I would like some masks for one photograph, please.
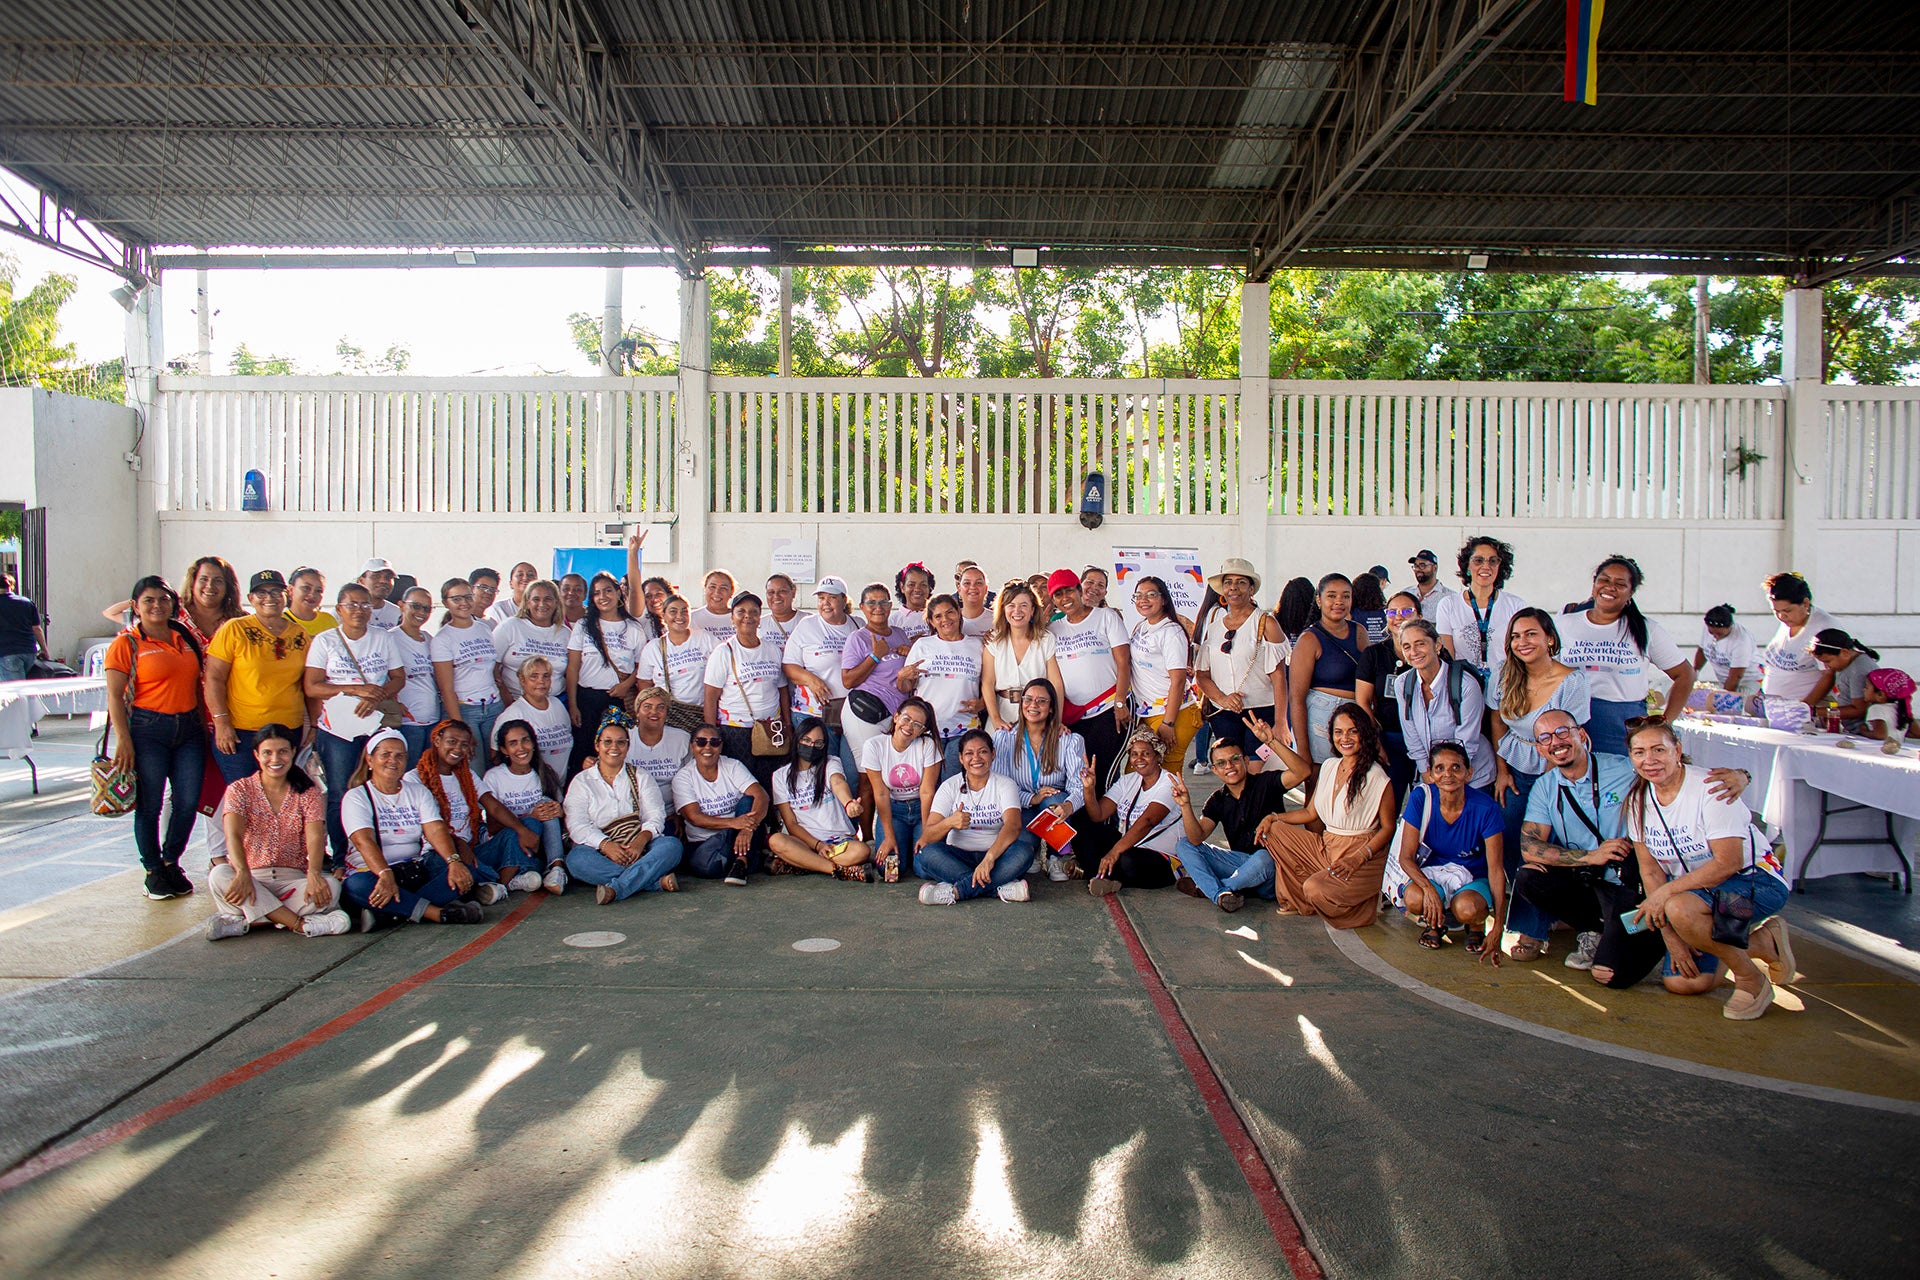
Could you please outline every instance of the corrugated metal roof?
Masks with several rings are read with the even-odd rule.
[[[982,0],[916,5],[780,0],[598,0],[594,11],[615,47],[607,64],[695,246],[980,245],[1015,243],[1121,251],[1177,247],[1240,259],[1260,237],[1305,131],[1321,116],[1374,6],[1321,0],[1260,4]],[[601,165],[554,129],[549,107],[478,49],[447,6],[415,0],[252,0],[14,0],[0,11],[0,164],[65,194],[110,230],[149,245],[637,247],[650,241]],[[1910,5],[1847,0],[1790,11],[1785,0],[1614,7],[1602,32],[1598,107],[1561,101],[1561,9],[1544,3],[1380,164],[1310,239],[1308,248],[1511,249],[1551,253],[1700,253],[1791,258],[1870,235],[1872,209],[1920,178],[1920,32]]]

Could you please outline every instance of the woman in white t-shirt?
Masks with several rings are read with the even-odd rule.
[[[1191,679],[1190,639],[1173,610],[1172,597],[1163,579],[1149,575],[1137,579],[1132,599],[1142,620],[1133,627],[1129,637],[1131,691],[1134,715],[1162,740],[1166,760],[1177,770],[1202,720],[1198,691]]]
[[[724,739],[718,726],[709,724],[696,729],[690,737],[691,761],[676,774],[671,787],[671,805],[682,821],[687,865],[694,875],[709,879],[721,878],[729,885],[744,886],[750,871],[762,869],[766,852],[766,819],[770,803],[768,791],[742,763],[723,754]]]
[[[665,624],[664,635],[648,642],[639,654],[638,687],[663,687],[669,695],[667,722],[686,732],[705,720],[704,704],[706,663],[716,644],[712,636],[691,626],[689,603],[678,594],[667,597],[659,609]]]
[[[690,758],[690,733],[668,724],[669,699],[664,688],[655,686],[641,690],[635,695],[634,720],[627,760],[652,777],[664,796],[670,791],[673,778]]]
[[[772,798],[785,830],[769,837],[769,872],[784,868],[830,875],[837,879],[864,882],[870,878],[871,849],[859,839],[854,822],[864,810],[838,759],[830,750],[826,728],[819,720],[809,720],[799,732],[794,759],[774,772]]]
[[[703,580],[703,604],[689,611],[692,629],[707,635],[716,645],[736,634],[731,612],[731,602],[736,593],[735,581],[731,574],[721,568],[708,571]]]
[[[762,601],[752,592],[741,592],[733,598],[731,609],[736,634],[717,645],[709,657],[704,675],[704,707],[707,722],[721,725],[727,755],[747,767],[769,795],[773,770],[791,749],[792,735],[790,711],[791,688],[784,673],[784,651],[760,637],[759,626],[763,611]],[[753,750],[753,732],[757,722],[765,722],[767,734],[782,755],[756,755]]]
[[[1711,664],[1713,682],[1727,692],[1751,693],[1759,690],[1757,650],[1754,638],[1745,626],[1736,620],[1734,607],[1723,603],[1705,611],[1697,655],[1693,664],[1696,673]]]
[[[474,589],[464,577],[444,581],[440,598],[447,612],[430,645],[437,685],[446,716],[466,723],[479,743],[491,742],[491,726],[504,705],[494,674],[497,661],[491,629],[474,619]]]
[[[996,600],[993,627],[982,649],[981,694],[991,731],[1005,730],[1019,722],[1019,697],[1029,681],[1044,678],[1054,685],[1056,691],[1064,700],[1064,681],[1056,656],[1056,640],[1047,628],[1051,609],[1043,609],[1031,586],[1021,580],[1007,583]]]
[[[528,583],[519,594],[521,603],[513,615],[495,622],[493,640],[497,663],[496,677],[503,702],[510,703],[522,694],[518,672],[527,659],[536,656],[545,657],[558,671],[566,668],[570,631],[560,620],[561,608],[558,585],[545,579]]]
[[[508,711],[496,723],[496,737],[502,762],[487,771],[482,780],[496,801],[539,839],[537,848],[544,863],[543,886],[551,894],[563,893],[568,879],[564,863],[563,791],[560,777],[543,757],[536,726]],[[542,674],[550,681],[551,669]]]
[[[371,735],[341,810],[350,843],[341,900],[359,932],[370,932],[380,923],[429,921],[450,924],[480,924],[485,918],[480,904],[460,900],[476,887],[473,876],[456,855],[448,827],[431,792],[407,771],[405,739],[389,728]]]
[[[913,641],[905,664],[896,678],[896,687],[903,693],[915,693],[936,710],[936,727],[945,749],[943,780],[959,771],[958,754],[961,735],[979,726],[984,703],[981,694],[982,642],[961,633],[959,601],[950,595],[941,595],[930,600],[925,613],[934,631]]]
[[[1824,700],[1834,681],[1808,649],[1809,642],[1817,632],[1840,625],[1829,613],[1814,606],[1811,588],[1799,573],[1785,572],[1773,575],[1764,582],[1779,626],[1761,653],[1763,672],[1761,691],[1767,697],[1803,702],[1817,708]]]
[[[1587,672],[1590,714],[1588,729],[1594,751],[1615,755],[1626,754],[1626,721],[1646,716],[1651,667],[1660,669],[1673,683],[1667,695],[1667,715],[1677,717],[1685,710],[1694,680],[1693,669],[1662,625],[1642,615],[1634,599],[1644,577],[1639,566],[1629,557],[1614,555],[1603,560],[1592,574],[1592,597],[1585,606],[1573,605],[1558,618],[1562,664]]]
[[[578,770],[590,756],[602,719],[610,705],[623,705],[635,686],[639,654],[645,639],[644,627],[628,613],[621,585],[610,573],[596,573],[590,583],[588,612],[571,630],[565,679],[568,710],[574,733],[572,768]]]
[[[1026,902],[1030,896],[1024,876],[1038,843],[1022,824],[1018,792],[1011,779],[993,770],[994,748],[990,734],[976,727],[960,735],[958,755],[961,771],[942,783],[933,797],[930,814],[914,864],[915,873],[929,882],[918,891],[921,904],[946,905],[994,893],[1006,902]],[[953,613],[957,630],[958,604],[954,601]]]
[[[1163,738],[1147,729],[1136,729],[1126,744],[1128,771],[1101,797],[1093,768],[1084,767],[1079,778],[1086,821],[1076,823],[1075,856],[1094,896],[1108,896],[1123,887],[1156,888],[1175,883],[1173,857],[1183,830],[1172,775],[1164,768]]]
[[[931,633],[931,621],[926,612],[936,584],[933,572],[917,560],[903,567],[896,576],[894,594],[900,605],[889,614],[889,626],[905,633],[910,642]]]
[[[500,727],[510,719],[522,719],[534,729],[541,761],[563,780],[567,778],[572,752],[572,725],[566,707],[552,695],[556,667],[546,657],[536,655],[525,660],[516,676],[523,692],[505,708],[495,722],[493,746],[497,757],[501,742]]]
[[[1718,965],[1725,964],[1736,985],[1722,1012],[1730,1020],[1758,1019],[1774,999],[1774,983],[1793,981],[1791,950],[1781,912],[1790,891],[1770,846],[1757,836],[1744,802],[1717,800],[1707,793],[1707,771],[1687,764],[1673,728],[1658,720],[1642,720],[1629,731],[1629,755],[1637,776],[1621,806],[1623,834],[1633,842],[1646,895],[1629,926],[1659,928],[1669,950],[1662,977],[1669,992],[1700,995],[1719,986]],[[1752,929],[1745,947],[1714,940],[1713,905],[1716,895],[1746,915]]]
[[[328,836],[334,864],[343,863],[347,850],[346,834],[340,823],[340,807],[348,788],[347,781],[360,760],[366,739],[383,725],[380,704],[396,696],[408,681],[405,667],[390,637],[398,631],[381,631],[370,628],[371,596],[363,585],[348,582],[337,595],[338,625],[313,636],[307,648],[304,694],[320,704],[314,743],[325,775]]]
[[[900,864],[909,862],[922,841],[922,832],[929,819],[932,800],[939,784],[943,756],[935,735],[936,714],[930,704],[918,696],[908,696],[894,715],[889,732],[872,738],[864,744],[861,765],[876,803],[876,829],[878,840],[873,858],[885,883],[898,882]]]
[[[1399,826],[1375,720],[1357,704],[1349,702],[1337,707],[1329,722],[1329,734],[1338,764],[1321,769],[1305,807],[1279,815],[1269,830],[1268,849],[1274,858],[1276,896],[1281,914],[1317,914],[1336,930],[1372,924],[1377,915],[1389,846]],[[1323,827],[1319,833],[1309,829],[1309,823]]]
[[[1433,619],[1449,657],[1466,661],[1480,672],[1486,688],[1498,688],[1508,628],[1512,615],[1526,604],[1523,598],[1504,589],[1514,570],[1513,548],[1497,538],[1482,535],[1470,539],[1457,554],[1458,579],[1465,585],[1460,592],[1448,592],[1439,602]]]
[[[384,632],[405,667],[406,681],[396,695],[409,717],[398,727],[407,747],[409,768],[424,750],[432,727],[442,718],[442,707],[431,652],[432,636],[423,629],[432,612],[432,595],[425,588],[415,587],[406,591],[398,607],[400,618],[398,625]]]

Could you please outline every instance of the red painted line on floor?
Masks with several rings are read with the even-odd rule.
[[[227,1072],[182,1095],[119,1122],[33,1156],[0,1177],[0,1195],[144,1131],[230,1089],[274,1069],[347,1030],[411,992],[473,960],[523,921],[549,895],[536,891],[478,937],[442,959],[397,982],[343,1014],[275,1050]]]
[[[1107,906],[1162,1023],[1243,1174],[1296,1280],[1323,1280],[1324,1273],[1308,1247],[1299,1224],[1280,1189],[1279,1183],[1201,1048],[1115,894],[1106,898]]]

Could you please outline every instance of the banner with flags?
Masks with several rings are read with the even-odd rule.
[[[1603,17],[1605,0],[1566,0],[1566,40],[1564,86],[1564,101],[1597,104],[1597,47]]]

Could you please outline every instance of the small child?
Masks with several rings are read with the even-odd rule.
[[[1863,733],[1868,737],[1882,741],[1890,740],[1898,741],[1904,736],[1912,733],[1911,699],[1916,687],[1914,679],[1903,671],[1891,668],[1878,668],[1869,674],[1864,695],[1867,705]]]

